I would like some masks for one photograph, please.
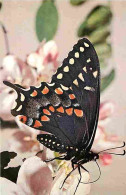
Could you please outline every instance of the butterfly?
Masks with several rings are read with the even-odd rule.
[[[80,178],[78,186],[81,180],[81,173],[80,168],[84,169],[83,164],[88,162],[99,158],[98,154],[92,152],[91,149],[94,139],[97,127],[99,114],[100,96],[100,69],[98,57],[95,50],[93,46],[89,40],[85,38],[79,40],[77,44],[74,45],[73,50],[69,52],[68,57],[64,59],[62,65],[58,68],[56,73],[53,75],[50,83],[43,82],[38,86],[32,86],[28,89],[25,89],[21,86],[17,84],[13,84],[7,81],[4,81],[4,84],[14,89],[17,93],[17,99],[15,100],[16,106],[11,110],[12,116],[18,116],[19,120],[23,123],[35,129],[40,130],[47,132],[46,134],[41,134],[37,136],[38,141],[48,148],[52,150],[61,154],[57,159],[64,160],[71,160],[73,171],[77,168],[80,174]]]

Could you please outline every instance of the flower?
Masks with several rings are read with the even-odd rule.
[[[3,83],[4,80],[11,81],[9,82],[16,83],[23,86],[24,87],[28,87],[31,85],[37,85],[41,82],[43,81],[48,82],[58,65],[57,59],[58,55],[58,50],[56,45],[54,41],[50,41],[46,43],[43,42],[36,52],[29,54],[26,59],[26,63],[14,55],[7,55],[3,60],[2,66],[0,68],[0,76],[1,74],[0,81],[0,100],[1,104],[0,117],[4,120],[14,120],[14,118],[10,113],[10,111],[13,106],[14,101],[15,99],[15,95],[14,91],[10,89],[6,86]]]
[[[114,106],[113,102],[109,101],[107,101],[102,103],[101,103],[100,107],[99,116],[99,120],[97,129],[94,142],[92,148],[93,151],[98,153],[99,152],[103,150],[108,149],[114,147],[116,147],[119,143],[118,137],[114,135],[108,135],[106,132],[104,127],[106,123],[110,118],[114,111]],[[107,150],[106,153],[101,153],[100,156],[100,160],[103,166],[104,165],[109,165],[112,161],[112,157],[111,155],[107,153]]]
[[[79,175],[77,171],[74,171],[74,172],[68,179],[65,183],[63,188],[61,190],[59,189],[62,183],[66,176],[66,170],[63,166],[58,170],[56,175],[54,179],[53,178],[52,172],[48,164],[42,161],[39,157],[36,156],[26,159],[19,170],[17,181],[16,185],[12,182],[6,179],[2,178],[0,181],[2,192],[4,192],[4,194],[8,194],[12,193],[26,195],[31,194],[35,194],[48,195],[48,194],[52,195],[69,194],[73,194],[77,185],[78,181],[78,177]],[[76,195],[81,194],[89,194],[90,190],[90,184],[80,184],[77,190]],[[82,182],[88,182],[89,180],[89,175],[86,171],[82,171]],[[5,188],[7,184],[8,188]],[[68,169],[68,164],[67,167]]]

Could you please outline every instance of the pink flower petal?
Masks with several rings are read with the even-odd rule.
[[[32,134],[26,131],[22,131],[18,129],[10,138],[8,141],[9,150],[12,151],[14,151],[18,153],[22,153],[26,152],[24,153],[29,152],[36,153],[40,150],[39,143],[36,138],[34,139],[32,138]]]
[[[42,161],[41,160],[41,159],[36,156],[34,157],[28,158],[23,164],[20,169],[19,172],[18,176],[17,183],[25,192],[27,194],[40,194],[42,195],[49,194],[51,189],[53,179],[52,178],[51,172],[47,165]]]
[[[8,72],[8,76],[16,80],[19,80],[21,83],[22,78],[20,69],[19,64],[20,62],[20,64],[23,63],[21,60],[17,59],[17,57],[13,55],[7,55],[3,60],[3,64],[2,66],[5,72],[6,71]]]
[[[43,48],[40,48],[38,51],[39,55],[44,57],[44,63],[47,64],[48,62],[55,61],[58,55],[58,49],[56,43],[52,40],[50,41],[49,41],[43,45]]]
[[[109,101],[107,101],[105,102],[100,104],[99,120],[103,120],[109,117],[113,114],[114,110],[114,103]]]
[[[105,153],[100,155],[100,160],[103,166],[104,165],[110,165],[112,162],[112,155],[110,154]]]
[[[3,93],[0,93],[0,109],[1,107],[0,112],[0,117],[4,120],[14,120],[14,118],[11,114],[11,111],[10,111],[12,108],[14,103],[15,97],[15,95],[13,91],[11,91],[8,87],[8,90],[7,88],[5,92],[5,89]]]
[[[22,189],[18,185],[14,183],[9,180],[8,180],[5,178],[0,177],[0,189],[1,195],[15,195],[13,194],[18,195],[26,195]]]

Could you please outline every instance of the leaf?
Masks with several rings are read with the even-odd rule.
[[[112,52],[111,45],[105,42],[97,44],[94,45],[94,46],[97,54],[100,60],[100,61],[106,58],[109,58],[110,57]]]
[[[71,4],[77,6],[75,5],[80,5],[87,1],[88,0],[70,0],[70,2]]]
[[[110,25],[103,25],[105,26],[101,26],[99,27],[88,36],[90,37],[88,37],[90,41],[94,44],[104,42],[106,39],[110,34]]]
[[[103,92],[111,83],[113,81],[115,77],[115,70],[113,69],[109,74],[101,79],[101,92]]]
[[[112,16],[112,13],[109,7],[108,6],[104,6],[101,5],[97,6],[90,12],[86,18],[82,23],[79,28],[77,33],[79,37],[85,36],[88,35],[95,30],[100,26],[107,24],[109,24],[111,20]]]
[[[58,14],[55,4],[54,6],[54,2],[50,0],[44,0],[42,4],[38,10],[37,12],[36,19],[36,32],[38,39],[40,42],[44,39],[46,39],[46,41],[50,40],[51,38],[52,40],[56,32],[58,24]]]

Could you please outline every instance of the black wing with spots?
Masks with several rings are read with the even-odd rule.
[[[52,83],[43,83],[38,87],[30,87],[30,89],[26,90],[15,84],[14,85],[6,81],[5,80],[5,84],[11,87],[16,90],[18,96],[16,100],[16,107],[10,112],[15,116],[19,116],[20,121],[27,125],[36,129],[42,130],[47,132],[51,134],[51,138],[59,140],[66,147],[81,148],[85,148],[90,149],[93,141],[96,129],[98,117],[99,105],[100,98],[99,97],[99,85],[100,73],[98,59],[95,51],[93,47],[90,42],[86,39],[82,39],[74,46],[72,51],[69,54],[67,58],[63,61],[63,65],[58,69],[56,74],[52,78]],[[48,140],[46,141],[47,147],[51,148],[53,145],[49,146],[48,139],[44,138]],[[60,146],[57,150],[61,152]],[[59,142],[53,141],[57,144]]]
[[[64,60],[62,66],[58,68],[57,72],[56,73],[52,78],[52,82],[56,82],[61,84],[65,86],[66,87],[71,87],[73,91],[73,92],[76,96],[77,100],[81,106],[85,114],[86,118],[87,126],[88,126],[89,138],[85,136],[84,135],[83,142],[84,144],[87,140],[87,148],[89,151],[91,147],[93,142],[97,126],[98,118],[99,114],[100,94],[100,70],[99,61],[97,55],[93,46],[88,39],[84,38],[80,40],[79,40],[77,44],[73,46],[73,50],[69,53],[67,58],[65,59]]]
[[[62,85],[55,83],[44,83],[44,82],[38,87],[31,87],[27,90],[20,88],[16,85],[14,85],[8,82],[5,82],[6,84],[16,90],[18,96],[16,100],[15,99],[16,105],[11,111],[12,115],[17,116],[18,116],[20,121],[29,126],[36,129],[45,131],[52,134],[58,138],[56,139],[60,139],[62,143],[63,144],[67,147],[71,147],[75,146],[78,147],[78,143],[83,140],[84,133],[87,138],[88,134],[88,133],[86,125],[86,119],[82,109],[75,96],[70,88],[65,89],[65,91]],[[81,128],[85,128],[82,131]]]

